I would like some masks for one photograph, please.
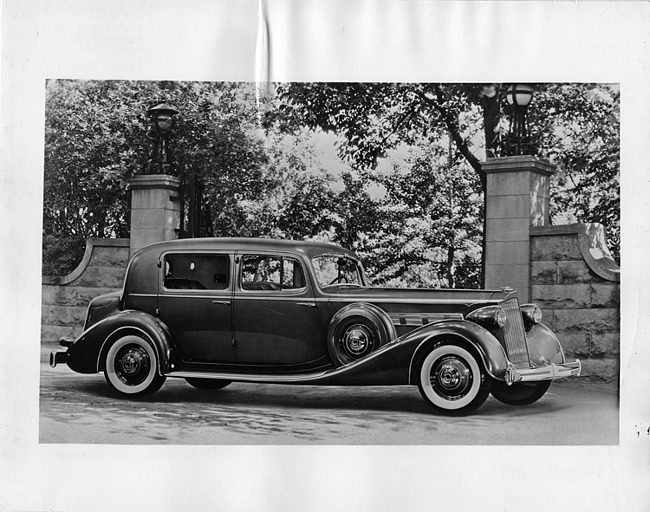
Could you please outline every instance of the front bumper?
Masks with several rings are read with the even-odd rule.
[[[533,368],[520,369],[510,366],[506,371],[505,379],[507,384],[519,382],[524,382],[548,380],[572,376],[579,376],[581,371],[581,363],[578,359],[574,361],[560,364],[549,364],[545,366]]]

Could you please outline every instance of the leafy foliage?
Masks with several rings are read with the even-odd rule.
[[[280,149],[267,147],[268,141],[258,126],[255,90],[252,84],[175,82],[82,81],[52,81],[48,84],[46,104],[43,240],[45,274],[68,273],[82,257],[87,237],[127,237],[129,230],[128,180],[143,169],[152,141],[146,111],[158,102],[167,102],[179,109],[171,142],[175,172],[202,189],[205,199],[201,213],[205,224],[204,236],[263,236],[275,230],[273,223],[288,226],[287,219],[269,219],[261,227],[252,215],[261,199],[276,195],[285,183],[277,173],[279,164],[295,178],[305,166],[297,156],[280,164]],[[291,192],[295,196],[305,193],[318,198],[326,180],[314,178],[309,186],[294,187]],[[283,199],[298,208],[301,199],[283,191]],[[314,227],[302,225],[304,229],[313,231]],[[285,236],[296,235],[286,230]],[[60,251],[65,246],[72,252]]]
[[[553,178],[550,204],[552,221],[559,224],[578,222],[597,222],[606,227],[611,251],[618,260],[620,252],[620,94],[617,87],[609,85],[583,84],[551,84],[537,87],[535,101],[531,109],[532,124],[536,129],[534,137],[540,144],[539,151],[541,155],[557,165],[557,173]]]
[[[342,242],[355,249],[374,278],[375,283],[389,286],[452,287],[474,288],[480,286],[480,244],[482,232],[482,216],[483,200],[478,177],[462,158],[447,145],[427,143],[411,147],[405,159],[393,160],[390,170],[372,174],[369,180],[379,185],[383,193],[372,200],[360,183],[356,183],[356,195],[346,208],[355,208],[349,218],[354,219],[355,225],[341,226],[338,232],[348,237]],[[347,186],[348,193],[355,188]]]
[[[46,96],[44,221],[43,226],[44,273],[61,274],[71,271],[82,256],[87,237],[129,236],[128,180],[143,169],[152,142],[146,110],[161,101],[179,108],[171,144],[175,172],[202,194],[202,236],[244,236],[334,240],[357,251],[376,283],[388,285],[475,287],[479,285],[485,178],[480,165],[487,137],[493,143],[504,131],[502,116],[503,84],[442,84],[294,83],[278,84],[273,95],[260,95],[253,84],[223,83],[105,81],[49,81]],[[550,196],[553,222],[600,222],[607,226],[614,255],[618,256],[619,202],[619,97],[617,87],[585,84],[538,84],[530,112],[533,138],[539,141],[539,154],[558,165]],[[313,141],[321,131],[337,135],[337,152],[342,162],[327,170]]]
[[[468,140],[461,134],[467,126],[457,124],[458,120],[472,102],[470,94],[476,89],[470,85],[466,87],[450,84],[402,83],[288,83],[278,85],[277,91],[281,104],[266,117],[266,124],[278,123],[281,128],[289,131],[298,126],[306,126],[312,129],[318,128],[339,134],[344,142],[339,145],[339,155],[358,170],[374,169],[388,150],[393,149],[402,144],[411,145],[417,140],[427,139],[434,140],[448,132],[454,138],[459,150],[480,174],[480,163],[471,152]]]
[[[404,84],[290,83],[277,86],[281,105],[267,119],[267,123],[273,123],[288,131],[299,125],[333,131],[343,136],[338,153],[357,170],[369,176],[388,152],[403,145],[414,146],[426,140],[433,144],[447,134],[454,142],[457,151],[477,174],[484,191],[486,183],[478,155],[494,152],[498,141],[506,135],[508,126],[502,106],[508,84]],[[612,252],[618,258],[620,241],[619,148],[619,95],[616,87],[592,84],[535,84],[536,93],[530,108],[532,139],[539,142],[539,155],[549,159],[558,165],[558,172],[553,180],[551,210],[553,222],[600,222],[608,228]],[[476,128],[485,130],[482,138],[476,136]],[[490,148],[485,147],[486,138],[490,140]]]

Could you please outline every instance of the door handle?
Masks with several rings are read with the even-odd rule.
[[[317,307],[316,303],[306,302],[298,302],[297,305],[302,306],[313,308],[315,308]]]
[[[223,300],[213,300],[212,302],[213,304],[226,305],[231,305],[231,301]]]

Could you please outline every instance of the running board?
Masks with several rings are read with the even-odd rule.
[[[213,379],[218,380],[227,380],[235,382],[268,383],[275,383],[279,384],[286,383],[308,383],[317,380],[331,372],[323,372],[299,375],[248,374],[232,373],[195,372],[193,371],[179,371],[177,372],[172,372],[166,375],[167,377]]]

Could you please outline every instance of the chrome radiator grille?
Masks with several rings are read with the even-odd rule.
[[[504,339],[505,347],[509,360],[519,368],[526,368],[530,366],[525,330],[523,320],[520,309],[518,299],[514,297],[499,304],[506,314],[506,324],[504,328]]]

